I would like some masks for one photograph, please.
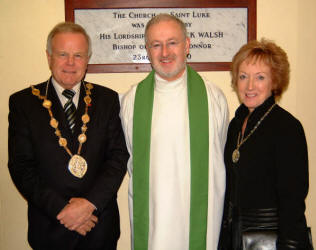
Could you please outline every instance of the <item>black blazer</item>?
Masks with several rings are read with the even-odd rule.
[[[288,247],[288,241],[293,245],[302,245],[307,244],[307,228],[305,216],[305,199],[307,195],[309,183],[308,170],[308,159],[307,146],[304,131],[300,122],[288,112],[277,105],[274,107],[249,138],[240,148],[240,157],[237,163],[232,163],[232,154],[236,147],[239,133],[246,117],[249,113],[248,108],[242,104],[237,110],[235,116],[229,126],[227,140],[225,148],[225,161],[227,178],[226,189],[225,209],[224,213],[221,242],[228,242],[231,237],[229,234],[229,228],[225,228],[228,223],[229,217],[233,218],[232,224],[238,223],[237,215],[233,209],[233,215],[228,214],[230,201],[234,206],[239,208],[242,215],[244,210],[257,209],[276,208],[278,212],[278,236],[277,249],[281,250],[288,249],[299,249]],[[245,138],[265,113],[275,102],[273,95],[261,105],[254,110],[249,117],[245,131]]]
[[[117,193],[126,172],[126,165],[129,156],[127,150],[119,116],[120,105],[117,93],[107,88],[94,84],[91,93],[92,102],[88,110],[90,121],[87,125],[87,140],[83,145],[81,154],[86,160],[88,164],[88,170],[83,178],[74,177],[67,169],[70,157],[64,149],[58,145],[58,137],[54,134],[55,130],[49,125],[50,117],[46,108],[42,107],[42,101],[31,93],[31,88],[27,88],[12,95],[9,100],[9,157],[8,167],[14,183],[28,203],[28,218],[29,222],[28,239],[31,246],[36,249],[93,249],[97,248],[114,249],[120,234],[119,215],[116,198]],[[97,209],[95,212],[99,220],[96,226],[84,237],[75,232],[70,231],[60,224],[56,217],[72,197],[84,197],[95,205]],[[86,93],[82,83],[76,117],[75,132],[73,136],[68,126],[62,106],[52,83],[49,83],[47,98],[52,101],[52,110],[54,117],[58,120],[61,133],[67,139],[70,150],[73,154],[77,153],[78,143],[77,137],[81,132],[82,121],[81,117],[84,112],[85,106],[83,99]],[[36,85],[40,92],[45,96],[46,82]]]

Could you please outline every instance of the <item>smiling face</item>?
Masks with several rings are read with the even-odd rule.
[[[164,20],[150,26],[147,32],[147,40],[146,44],[147,50],[152,66],[155,70],[159,76],[168,81],[172,81],[178,79],[182,75],[185,70],[186,62],[186,56],[189,52],[189,45],[190,43],[189,38],[185,37],[180,26],[176,21],[172,20]]]
[[[86,39],[82,33],[75,33],[67,32],[65,33],[59,33],[54,36],[52,40],[52,53],[50,54],[46,51],[49,66],[51,71],[54,78],[63,88],[70,89],[83,79],[86,72],[87,66],[89,60],[88,51],[88,44]]]
[[[241,63],[239,69],[237,84],[237,90],[238,96],[240,100],[249,110],[251,112],[257,107],[261,105],[266,99],[272,95],[273,87],[271,72],[270,67],[261,61],[257,60],[255,62],[251,60],[250,61],[246,59],[246,60]]]

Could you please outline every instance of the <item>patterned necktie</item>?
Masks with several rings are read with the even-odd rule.
[[[74,133],[75,119],[76,108],[72,100],[75,93],[73,90],[65,89],[62,93],[68,100],[64,106],[64,111],[66,115],[67,120],[70,128],[72,132],[73,133]]]

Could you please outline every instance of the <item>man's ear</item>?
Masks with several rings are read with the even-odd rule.
[[[185,50],[186,54],[189,54],[190,43],[190,39],[191,38],[187,37],[185,39]]]
[[[49,53],[46,49],[46,54],[49,67],[50,68],[51,63],[51,59],[52,55],[50,54]]]

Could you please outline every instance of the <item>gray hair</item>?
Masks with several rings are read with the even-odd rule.
[[[148,41],[148,31],[151,26],[158,23],[162,21],[174,21],[179,24],[180,27],[183,33],[184,38],[188,37],[187,36],[187,30],[185,25],[182,20],[172,15],[166,13],[162,13],[158,15],[153,17],[147,24],[145,28],[145,43],[149,42]]]
[[[52,40],[57,34],[64,33],[77,33],[81,34],[85,37],[88,44],[88,56],[90,57],[92,53],[91,39],[83,27],[78,24],[77,24],[70,22],[62,22],[58,24],[50,31],[50,32],[47,38],[47,42],[46,47],[47,52],[51,55],[52,53]]]

